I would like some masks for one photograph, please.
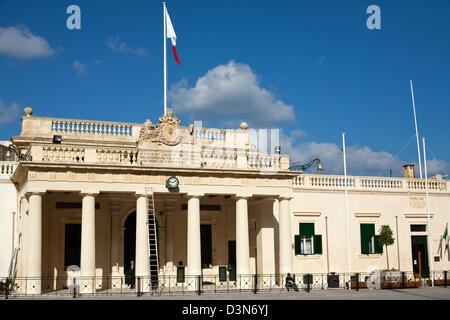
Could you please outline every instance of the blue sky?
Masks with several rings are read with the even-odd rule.
[[[170,95],[169,103],[186,126],[193,120],[203,120],[206,127],[237,127],[240,121],[247,121],[251,127],[281,128],[283,151],[291,153],[294,159],[305,162],[316,156],[321,157],[326,173],[341,173],[340,147],[342,130],[347,134],[349,174],[387,175],[391,167],[398,176],[402,164],[417,161],[409,80],[413,79],[420,135],[427,137],[427,143],[433,153],[428,153],[430,174],[450,172],[449,124],[450,114],[450,3],[446,0],[420,1],[188,1],[172,0],[167,3],[177,37],[177,49],[181,62],[179,68],[169,51],[168,64]],[[39,1],[0,0],[0,140],[6,140],[20,132],[20,117],[25,106],[32,106],[35,116],[105,120],[142,123],[148,118],[155,122],[163,111],[162,5],[160,1],[46,0]],[[81,9],[81,30],[68,30],[66,26],[66,7],[76,3]],[[381,8],[381,30],[368,30],[366,8],[373,3]],[[392,158],[406,145],[398,157]]]

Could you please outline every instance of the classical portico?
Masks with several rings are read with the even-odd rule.
[[[23,151],[32,155],[32,161],[21,162],[12,179],[20,189],[23,235],[24,245],[18,262],[20,277],[30,277],[26,287],[27,293],[37,293],[65,285],[64,279],[68,262],[80,261],[80,292],[89,294],[105,288],[121,287],[125,284],[114,279],[123,277],[130,261],[124,261],[125,238],[135,234],[134,247],[127,254],[135,257],[135,276],[145,279],[149,279],[148,197],[150,193],[155,202],[160,277],[176,277],[180,268],[185,268],[185,277],[219,274],[219,267],[232,267],[238,276],[259,273],[292,272],[292,240],[290,234],[290,206],[291,188],[288,156],[279,155],[263,155],[249,146],[246,123],[238,130],[224,130],[189,127],[181,127],[178,119],[170,111],[155,125],[148,120],[144,125],[41,118],[32,117],[29,113],[23,119],[21,135],[13,138]],[[180,185],[174,190],[168,188],[166,182],[169,177],[177,177]],[[135,229],[125,222],[131,215],[135,215]],[[62,144],[52,143],[53,135],[62,135]],[[78,239],[77,226],[81,226],[80,246],[74,239]],[[144,281],[142,291],[150,290]],[[235,246],[235,255],[229,250]]]

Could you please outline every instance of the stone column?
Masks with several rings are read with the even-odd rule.
[[[292,250],[291,227],[290,200],[290,198],[280,198],[279,223],[279,252],[280,274],[293,273],[292,258]]]
[[[274,232],[275,218],[273,214],[273,200],[262,200],[259,206],[259,218],[257,222],[257,234],[256,238],[257,250],[257,266],[258,274],[267,275],[271,275],[275,274],[275,245]],[[270,282],[264,281],[268,284]]]
[[[166,271],[168,275],[174,274],[173,248],[173,207],[167,207],[166,210],[166,242],[165,246],[166,252]]]
[[[95,237],[95,194],[91,193],[81,193],[82,199],[82,223],[81,242],[80,277],[81,275],[80,284],[80,293],[95,293],[96,289],[96,281],[95,277],[96,273]]]
[[[147,198],[145,194],[137,194],[136,215],[136,248],[135,255],[136,253],[135,270],[135,277],[142,277],[141,284],[141,288],[142,292],[149,292],[151,289],[149,257],[148,228],[148,215]],[[138,287],[137,279],[136,280],[136,291]]]
[[[200,201],[199,196],[188,196],[187,228],[187,275],[191,277],[201,275],[201,248],[200,225]]]
[[[110,257],[111,265],[111,288],[120,288],[121,284],[121,277],[123,276],[120,272],[119,268],[120,262],[119,247],[120,217],[119,218],[120,201],[112,200],[110,212],[111,216],[111,236],[110,251],[111,259]]]
[[[248,197],[236,197],[236,262],[236,275],[249,275],[249,242],[248,219]]]
[[[29,213],[28,234],[27,263],[26,267],[27,269],[27,286],[26,290],[27,294],[41,294],[42,260],[42,193],[32,193],[29,197]]]

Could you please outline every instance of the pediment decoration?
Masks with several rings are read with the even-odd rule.
[[[164,144],[168,146],[174,146],[180,143],[182,139],[182,136],[180,130],[180,121],[173,113],[171,109],[168,109],[166,114],[160,117],[158,124],[154,124],[149,120],[146,121],[143,128],[140,130],[139,140],[143,141],[147,141],[160,144]]]

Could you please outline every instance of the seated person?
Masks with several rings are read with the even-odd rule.
[[[289,290],[289,288],[293,288],[295,291],[299,291],[299,290],[295,282],[295,279],[290,275],[292,274],[288,273],[286,278],[286,282],[285,286],[288,292]]]

